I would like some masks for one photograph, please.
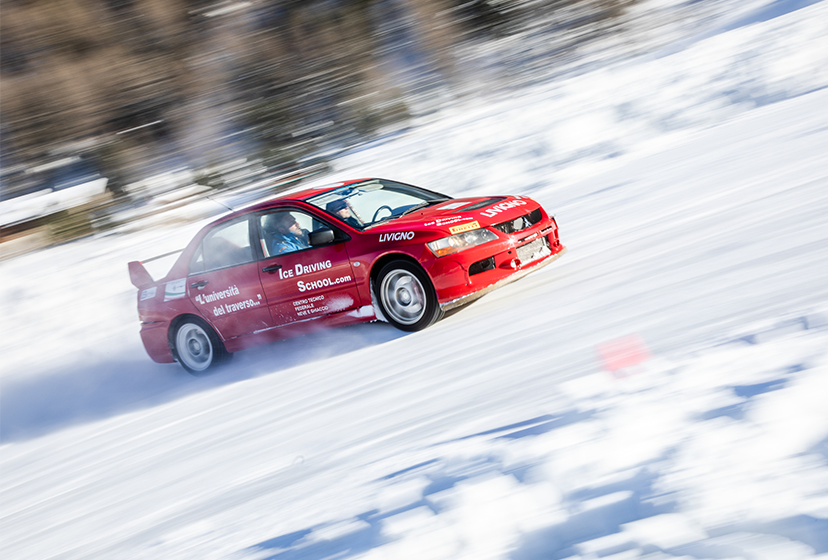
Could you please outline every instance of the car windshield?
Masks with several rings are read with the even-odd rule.
[[[450,197],[405,184],[379,179],[344,186],[310,198],[306,201],[357,229],[365,229],[400,217],[417,209],[448,200]]]

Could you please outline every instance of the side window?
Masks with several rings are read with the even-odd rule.
[[[203,244],[199,244],[198,248],[191,258],[189,266],[189,273],[194,274],[204,272]]]
[[[249,227],[249,221],[245,219],[218,226],[207,234],[190,262],[190,273],[214,270],[251,262],[254,260],[252,248],[250,244]]]
[[[312,216],[304,212],[293,210],[280,210],[260,216],[259,221],[261,235],[260,240],[265,258],[281,254],[285,254],[309,248],[308,234],[315,228],[315,221]]]

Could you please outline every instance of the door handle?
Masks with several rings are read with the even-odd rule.
[[[282,264],[277,264],[268,266],[262,268],[262,272],[267,273],[275,272],[276,271],[282,268]]]
[[[190,285],[191,288],[196,289],[196,288],[200,290],[210,282],[208,281],[197,281],[199,282],[195,282]]]

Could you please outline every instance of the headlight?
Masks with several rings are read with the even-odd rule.
[[[497,239],[497,235],[486,229],[481,228],[461,233],[429,242],[426,245],[436,257],[441,257],[461,251],[471,247],[477,246]]]

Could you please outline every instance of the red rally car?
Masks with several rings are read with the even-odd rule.
[[[535,200],[520,196],[453,198],[410,185],[382,179],[363,179],[306,190],[272,199],[225,216],[204,227],[184,249],[165,278],[154,280],[138,260],[128,263],[132,283],[139,289],[137,297],[142,339],[150,358],[159,363],[179,362],[190,373],[200,373],[227,360],[234,352],[248,347],[306,333],[312,329],[382,319],[405,331],[421,330],[438,320],[445,313],[552,261],[564,253],[556,223]]]

